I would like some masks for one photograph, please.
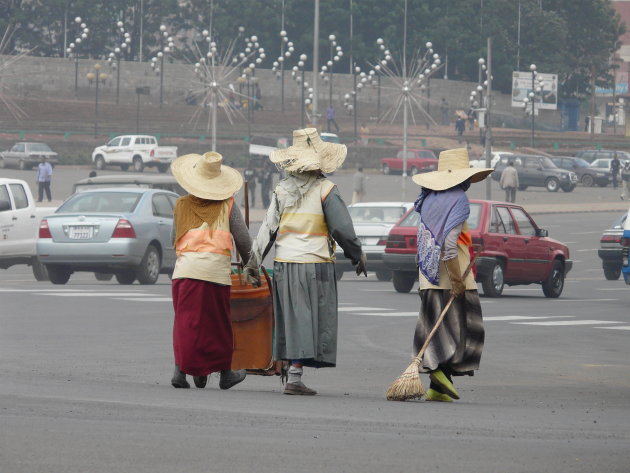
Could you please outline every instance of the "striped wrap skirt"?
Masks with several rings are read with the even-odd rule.
[[[466,290],[464,296],[454,300],[439,328],[425,351],[420,368],[420,372],[428,372],[441,369],[449,374],[457,376],[473,375],[475,370],[479,369],[479,365],[484,343],[484,332],[481,307],[477,290]],[[417,322],[413,341],[414,347],[414,352],[416,356],[450,297],[450,290],[426,289],[419,291],[421,302],[421,309]]]

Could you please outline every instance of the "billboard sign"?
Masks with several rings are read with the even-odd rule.
[[[536,85],[541,79],[544,83],[542,93],[542,98],[539,93],[535,98],[536,104],[535,109],[540,109],[557,110],[557,98],[558,78],[557,74],[539,73],[536,76]],[[524,100],[532,90],[532,72],[524,72],[514,71],[512,82],[512,107],[516,107],[523,108]]]

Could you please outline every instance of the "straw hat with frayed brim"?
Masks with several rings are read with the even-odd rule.
[[[209,152],[202,155],[190,154],[179,157],[171,164],[171,171],[179,184],[188,192],[197,197],[209,200],[224,200],[234,195],[243,185],[243,178],[238,171],[228,166],[222,165],[223,158],[219,153]]]
[[[347,148],[345,145],[327,142],[323,141],[315,128],[307,128],[305,129],[294,130],[292,145],[286,149],[277,149],[271,152],[270,157],[271,162],[276,163],[279,167],[288,172],[302,172],[319,170],[325,173],[330,173],[339,168],[344,161],[347,155]]]
[[[470,179],[471,183],[479,182],[485,179],[495,169],[487,168],[470,168],[468,153],[465,148],[447,150],[440,153],[439,157],[437,170],[432,172],[414,175],[412,179],[417,184],[425,188],[438,191],[449,189]]]

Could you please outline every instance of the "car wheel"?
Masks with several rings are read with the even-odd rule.
[[[96,279],[99,281],[108,281],[112,279],[113,275],[113,273],[97,272],[94,273]]]
[[[137,272],[137,277],[139,282],[144,285],[151,284],[155,284],[155,283],[159,277],[161,265],[161,260],[159,252],[155,246],[149,245],[142,261],[139,269]]]
[[[548,178],[545,184],[545,186],[549,192],[557,192],[559,188],[559,181],[555,178],[551,177],[553,178]]]
[[[133,161],[133,170],[136,172],[143,172],[144,168],[144,165],[140,156],[134,156]]]
[[[562,262],[558,260],[554,260],[551,271],[548,277],[542,284],[543,291],[545,296],[551,298],[558,298],[561,294],[563,290],[564,284],[564,268]]]
[[[5,164],[4,158],[0,157],[0,169],[4,169],[6,166],[6,162]]]
[[[339,270],[335,269],[335,275],[336,281],[340,281],[342,279],[344,272]]]
[[[166,173],[169,168],[170,165],[168,164],[158,164],[157,166],[159,173]]]
[[[592,187],[594,183],[594,180],[592,176],[588,174],[584,174],[581,180],[582,185],[586,187]]]
[[[415,273],[396,271],[394,271],[392,279],[395,290],[400,293],[409,293],[413,287],[415,283]]]
[[[122,171],[127,171],[129,167],[129,165],[127,164],[121,164],[120,167]]]
[[[392,271],[388,270],[377,270],[376,273],[377,280],[387,282],[392,280]]]
[[[520,191],[524,191],[529,187],[526,185],[519,185],[518,190]]]
[[[389,166],[387,164],[383,164],[382,167],[382,171],[384,175],[388,175],[391,174],[391,170]]]
[[[22,170],[29,170],[30,168],[24,160],[20,160],[19,163],[19,169]]]
[[[573,191],[575,189],[575,185],[570,185],[566,186],[562,186],[562,189],[563,191],[568,193]]]
[[[617,265],[604,265],[603,267],[605,278],[608,280],[618,280],[621,274],[621,267]]]
[[[95,161],[94,162],[95,164],[95,168],[98,170],[104,170],[106,166],[106,164],[103,156],[101,155],[99,155],[95,157]]]
[[[487,276],[483,279],[482,284],[483,292],[486,297],[500,297],[503,291],[505,282],[504,277],[504,268],[502,262],[496,260],[492,268],[492,269]]]
[[[46,267],[50,280],[53,284],[60,285],[66,284],[69,280],[72,273],[71,269],[65,266],[61,265],[46,265]]]
[[[32,270],[34,276],[37,281],[48,281],[49,277],[48,272],[45,266],[41,262],[38,257],[33,257],[31,262]]]
[[[115,277],[119,284],[124,285],[134,284],[133,283],[136,278],[136,273],[132,270],[127,270],[125,271],[120,271],[115,273]]]

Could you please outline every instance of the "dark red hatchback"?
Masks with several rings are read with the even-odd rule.
[[[523,285],[535,283],[541,284],[545,297],[558,298],[563,290],[565,277],[572,267],[568,247],[559,241],[549,238],[546,230],[539,228],[531,217],[521,206],[503,202],[479,200],[470,200],[470,213],[468,224],[477,256],[476,265],[476,281],[482,285],[484,296],[497,297],[502,294],[504,286]],[[383,258],[384,265],[393,271],[393,285],[398,292],[409,292],[418,278],[418,271],[416,259],[417,241],[418,213],[412,209],[406,213],[390,232]]]

